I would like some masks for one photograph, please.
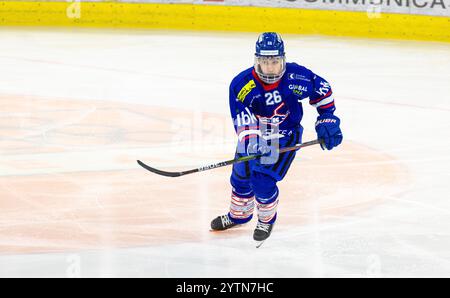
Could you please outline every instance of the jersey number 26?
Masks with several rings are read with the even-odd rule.
[[[281,102],[282,100],[282,99],[281,95],[280,95],[278,90],[276,90],[271,93],[265,93],[266,103],[267,106],[277,104]]]

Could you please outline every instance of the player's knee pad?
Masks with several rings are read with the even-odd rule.
[[[232,174],[230,178],[230,183],[233,189],[233,191],[237,193],[238,194],[246,196],[252,193],[253,196],[253,191],[250,182],[250,180],[244,180],[237,177],[233,174]]]
[[[272,177],[268,175],[258,172],[253,172],[251,176],[251,185],[252,189],[254,192],[256,197],[262,200],[265,200],[273,196],[278,190],[276,183],[277,181]]]

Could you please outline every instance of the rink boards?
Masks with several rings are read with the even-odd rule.
[[[322,35],[422,40],[450,42],[450,18],[443,16],[420,15],[377,12],[345,11],[264,7],[234,6],[184,4],[138,3],[108,2],[43,2],[1,1],[0,6],[0,25],[7,26],[66,26],[106,28],[134,28],[157,29],[190,30],[221,31],[256,32],[265,31],[276,31],[282,33],[305,34],[318,34]]]

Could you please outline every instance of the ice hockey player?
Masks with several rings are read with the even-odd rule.
[[[284,178],[296,154],[294,150],[277,155],[277,148],[289,147],[301,143],[303,128],[300,123],[303,115],[302,101],[309,100],[309,104],[316,108],[318,113],[315,129],[319,139],[323,139],[322,148],[330,150],[340,144],[343,138],[340,128],[340,119],[334,115],[335,107],[332,90],[329,83],[323,78],[297,63],[286,63],[284,43],[280,35],[273,32],[261,33],[257,40],[254,66],[243,71],[232,80],[229,90],[229,99],[230,109],[238,139],[236,158],[252,154],[264,154],[264,156],[255,160],[234,164],[230,180],[232,188],[230,209],[228,213],[214,219],[211,223],[212,230],[224,230],[247,223],[252,219],[255,205],[257,210],[258,220],[253,236],[254,240],[261,243],[270,236],[276,219],[279,193],[276,183]]]

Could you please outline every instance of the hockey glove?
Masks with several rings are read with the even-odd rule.
[[[342,132],[339,127],[340,123],[340,119],[332,114],[328,113],[324,113],[318,117],[315,126],[315,131],[316,129],[318,139],[322,139],[324,141],[321,144],[322,149],[325,150],[325,148],[329,150],[337,146],[342,142],[343,138]]]

